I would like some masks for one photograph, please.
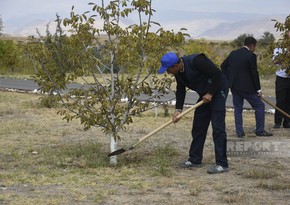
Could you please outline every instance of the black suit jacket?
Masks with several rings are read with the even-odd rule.
[[[249,93],[257,93],[257,91],[261,89],[260,85],[259,74],[257,68],[257,59],[256,54],[244,47],[239,49],[238,49],[231,52],[230,54],[221,65],[221,68],[223,72],[227,77],[229,82],[229,87],[234,90],[237,91],[241,91]]]

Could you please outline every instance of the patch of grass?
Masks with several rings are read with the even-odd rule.
[[[0,113],[0,117],[1,117],[4,116],[2,117],[6,116],[13,115],[14,111],[13,113],[13,110],[7,109],[5,110],[1,110]]]
[[[190,190],[190,195],[196,197],[203,191],[201,190],[203,190],[201,185],[196,185],[198,186],[194,186],[194,188]]]
[[[95,190],[95,193],[92,195],[94,195],[94,199],[93,199],[95,203],[100,203],[106,198],[111,195],[114,195],[116,192],[116,190],[111,189],[107,189],[105,190]]]
[[[242,174],[245,178],[258,179],[271,179],[276,177],[280,175],[276,172],[276,171],[272,169],[260,168],[251,168]]]
[[[33,79],[31,75],[21,73],[17,73],[13,72],[15,73],[4,74],[0,74],[0,78],[5,78],[3,77],[8,78],[23,79],[31,79],[31,80]]]
[[[46,149],[42,151],[45,157],[45,161],[58,167],[64,168],[74,166],[72,167],[85,168],[95,168],[108,166],[108,159],[103,150],[101,144],[93,142],[84,142],[86,143],[68,144],[64,144],[52,147],[46,147]]]
[[[24,101],[22,104],[23,108],[26,109],[35,109],[44,108],[46,107],[42,106],[40,102],[38,101],[40,100],[27,100],[29,101]]]
[[[264,165],[262,166],[275,167],[275,170],[283,170],[287,168],[287,166],[285,166],[285,164],[278,161],[274,161],[272,162],[268,162]]]
[[[222,201],[228,204],[239,204],[244,201],[245,196],[244,192],[240,191],[232,191],[228,192],[225,192],[222,197]]]
[[[259,181],[259,182],[256,186],[257,188],[261,188],[273,191],[286,190],[290,190],[290,182],[288,181],[287,181],[276,180],[272,182],[268,181]]]
[[[150,162],[147,162],[152,166],[154,166],[154,169],[152,171],[152,175],[155,176],[161,175],[164,176],[171,176],[173,172],[172,165],[172,159],[177,156],[178,156],[178,153],[176,149],[170,145],[166,145],[165,147],[159,147],[155,148],[153,152],[152,157],[149,158]]]
[[[148,130],[145,130],[143,126],[142,128],[136,131],[137,134],[141,134],[144,135],[148,133]]]
[[[179,155],[178,151],[173,147],[170,145],[166,145],[163,147],[156,147],[151,151],[145,153],[141,153],[139,149],[138,152],[132,152],[126,156],[125,154],[125,157],[119,157],[118,160],[118,167],[123,167],[121,168],[128,166],[133,168],[137,168],[144,167],[141,169],[149,171],[148,172],[152,177],[157,176],[164,176],[168,177],[172,175],[173,173],[173,169],[172,162],[174,161],[173,159]]]
[[[65,204],[65,199],[61,198],[63,197],[58,198],[57,196],[52,197],[52,196],[48,198],[44,198],[40,196],[35,196],[31,197],[27,196],[21,196],[17,195],[17,196],[10,197],[8,198],[13,198],[15,199],[11,201],[9,200],[8,199],[8,203],[4,203],[4,205],[6,204],[17,205],[30,205],[43,204],[47,204],[47,202],[48,200],[50,205],[54,205]]]

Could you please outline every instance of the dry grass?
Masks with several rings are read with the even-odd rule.
[[[259,167],[258,168],[254,167],[247,170],[243,175],[244,177],[254,179],[271,179],[276,177],[279,176],[275,169]]]
[[[119,165],[114,167],[109,165],[107,156],[109,149],[107,138],[97,127],[85,132],[77,122],[67,123],[56,115],[56,109],[42,108],[39,104],[37,95],[0,91],[0,204],[19,205],[51,204],[56,205],[70,204],[74,205],[85,204],[173,204],[289,204],[290,200],[289,189],[290,179],[289,175],[290,163],[289,158],[243,157],[233,157],[229,159],[231,169],[229,173],[217,175],[208,175],[205,170],[214,163],[214,157],[210,129],[204,152],[204,167],[192,170],[184,170],[177,167],[178,163],[187,158],[187,154],[191,138],[190,133],[192,121],[192,115],[185,116],[180,122],[164,129],[133,150],[124,153],[118,157]],[[134,123],[121,133],[122,139],[120,147],[130,144],[169,120],[162,115],[162,109],[158,109],[160,113],[156,119],[152,110],[134,118]],[[244,113],[247,138],[252,131],[254,116],[252,112]],[[234,138],[233,112],[227,112],[227,129],[229,138]],[[284,138],[290,138],[289,132],[284,129],[279,130],[273,130],[275,139]],[[273,119],[273,114],[267,114],[266,128],[270,129]],[[172,107],[168,112],[172,113]]]
[[[289,181],[279,180],[277,181],[260,181],[257,185],[256,187],[259,188],[261,188],[272,191],[273,189],[273,191],[277,191],[290,190],[290,183]]]

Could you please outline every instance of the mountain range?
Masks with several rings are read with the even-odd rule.
[[[271,15],[241,13],[219,12],[211,13],[213,12],[194,12],[173,10],[171,11],[163,11],[154,13],[152,20],[160,23],[163,28],[176,31],[182,28],[186,28],[188,34],[190,34],[191,38],[201,38],[213,40],[232,40],[245,33],[248,34],[253,34],[254,37],[259,38],[267,31],[273,34],[275,38],[279,38],[280,34],[274,27],[274,22],[270,19],[275,19],[279,21],[283,21],[286,15],[279,14],[270,16]],[[54,19],[50,18],[44,14],[40,16],[35,14],[31,14],[24,17],[16,17],[9,19],[5,22],[3,22],[4,26],[4,34],[15,36],[22,36],[37,35],[36,30],[37,28],[41,34],[45,34],[46,27],[49,23],[51,30],[55,27]],[[129,24],[134,23],[134,18],[130,19],[124,19],[123,24]],[[170,13],[174,13],[176,15],[167,15]]]

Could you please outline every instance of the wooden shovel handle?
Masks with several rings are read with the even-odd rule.
[[[142,142],[143,141],[150,137],[156,133],[174,122],[173,121],[171,118],[171,120],[157,128],[148,134],[144,136],[141,139],[140,138],[138,142],[131,146],[131,150],[132,149]],[[179,114],[177,117],[181,117],[187,114],[203,104],[205,102],[201,101],[197,103],[185,111]]]
[[[290,115],[278,107],[274,105],[267,100],[262,96],[260,98],[265,102],[280,112],[286,116],[290,119]]]

